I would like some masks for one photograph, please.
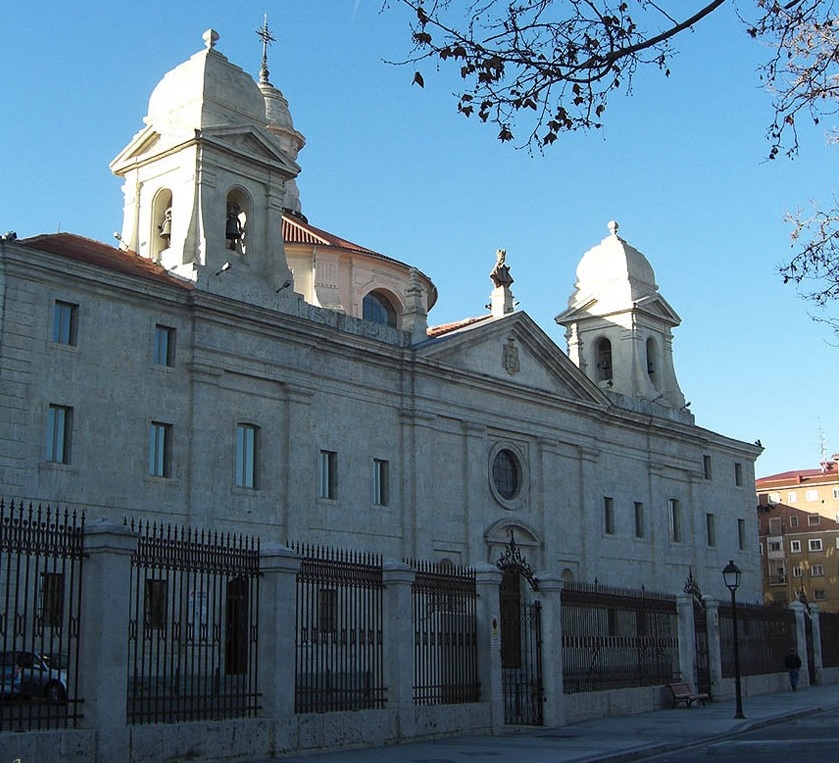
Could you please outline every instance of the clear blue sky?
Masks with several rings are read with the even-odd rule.
[[[721,9],[713,21],[684,36],[669,79],[652,70],[636,78],[633,95],[612,100],[603,133],[566,136],[541,157],[496,142],[495,131],[456,114],[452,93],[458,86],[453,71],[424,67],[425,90],[410,85],[414,69],[383,64],[408,52],[407,12],[399,6],[381,14],[381,0],[335,0],[175,3],[114,1],[96,6],[36,1],[2,4],[0,78],[3,108],[0,120],[0,229],[28,236],[62,229],[108,242],[121,226],[122,196],[118,179],[110,175],[108,164],[142,126],[151,90],[166,72],[202,48],[201,34],[211,26],[221,34],[217,49],[256,77],[262,48],[255,32],[267,11],[276,42],[270,49],[271,82],[286,94],[296,126],[307,138],[299,181],[304,212],[313,224],[423,269],[437,284],[441,297],[429,320],[434,325],[485,312],[496,248],[506,247],[518,302],[564,350],[564,332],[552,320],[567,304],[581,255],[607,235],[606,221],[618,219],[622,237],[648,255],[661,291],[683,319],[673,343],[677,375],[699,425],[748,442],[760,439],[767,450],[757,462],[757,476],[819,465],[821,430],[828,454],[839,450],[839,401],[836,396],[839,342],[829,327],[811,320],[808,306],[777,275],[777,266],[791,254],[786,211],[832,195],[836,155],[817,130],[805,131],[801,158],[767,163],[764,133],[771,116],[769,97],[759,89],[755,68],[766,52],[745,36],[730,7]]]

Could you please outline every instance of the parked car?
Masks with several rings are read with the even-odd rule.
[[[42,656],[33,652],[21,651],[16,653],[16,663],[20,670],[20,691],[23,696],[43,698],[50,702],[64,702],[67,697],[67,671],[50,666]]]
[[[15,652],[0,652],[0,697],[7,699],[16,698],[20,696],[21,692],[21,678],[22,668],[17,664]]]

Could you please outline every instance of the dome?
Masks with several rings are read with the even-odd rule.
[[[146,123],[163,129],[186,130],[199,129],[217,125],[248,124],[265,125],[266,117],[263,95],[253,78],[213,48],[219,36],[213,29],[204,33],[205,49],[167,73],[154,89],[150,98]]]
[[[617,235],[618,224],[613,221],[608,224],[612,235],[605,238],[597,245],[584,254],[576,270],[578,287],[588,284],[619,279],[629,281],[638,288],[646,287],[645,291],[652,292],[656,291],[655,275],[652,266],[643,254]]]

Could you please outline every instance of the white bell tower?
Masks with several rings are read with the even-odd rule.
[[[269,129],[265,96],[253,78],[215,49],[219,34],[211,29],[204,33],[205,48],[166,74],[151,94],[144,127],[111,163],[112,172],[124,179],[123,191],[125,202],[121,241],[123,246],[196,283],[197,288],[270,305],[294,295],[282,237],[282,213],[286,203],[286,183],[292,184],[300,169],[290,154],[288,142]],[[271,39],[265,27],[264,43]]]
[[[611,234],[583,255],[577,269],[577,280],[566,310],[556,317],[556,322],[566,328],[569,356],[588,377],[606,391],[634,399],[640,399],[682,412],[691,419],[677,380],[673,363],[671,330],[681,322],[679,316],[659,293],[653,269],[644,255],[617,235],[619,225],[613,221],[608,225]]]

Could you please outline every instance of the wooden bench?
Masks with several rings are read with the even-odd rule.
[[[677,707],[678,703],[683,703],[687,709],[694,702],[699,702],[703,707],[710,696],[706,693],[695,692],[689,682],[681,682],[677,683],[667,684],[673,696],[673,708]]]

